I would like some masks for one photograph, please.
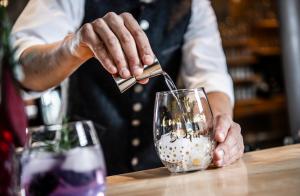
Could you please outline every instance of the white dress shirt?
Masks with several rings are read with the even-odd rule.
[[[189,25],[187,31],[184,36],[184,44],[182,48],[183,58],[180,75],[186,88],[190,88],[205,87],[207,92],[217,91],[226,93],[234,103],[233,87],[232,80],[228,73],[224,54],[219,33],[215,15],[209,0],[192,0],[192,13]],[[84,8],[85,0],[30,0],[15,24],[12,31],[12,43],[14,48],[17,48],[16,57],[18,59],[23,51],[27,48],[34,45],[41,44],[52,43],[61,40],[70,32],[75,32],[80,26],[84,17]]]

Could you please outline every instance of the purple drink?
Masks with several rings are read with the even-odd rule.
[[[104,195],[105,187],[105,170],[103,160],[98,158],[103,157],[98,145],[94,146],[74,148],[63,153],[59,153],[35,150],[24,154],[22,158],[22,166],[23,164],[21,179],[22,195],[40,195],[63,196],[100,196]]]

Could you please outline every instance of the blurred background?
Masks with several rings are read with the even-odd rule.
[[[228,69],[234,81],[236,103],[234,113],[235,121],[242,125],[244,139],[246,146],[246,151],[254,150],[283,145],[291,144],[295,142],[299,136],[298,130],[294,127],[295,121],[290,117],[295,115],[297,119],[297,113],[293,113],[294,95],[295,88],[287,91],[287,86],[293,77],[289,77],[289,68],[292,64],[286,64],[283,55],[289,55],[289,45],[283,46],[290,43],[281,41],[289,38],[284,37],[286,29],[290,28],[288,21],[293,21],[297,16],[299,21],[299,14],[288,11],[297,0],[288,1],[282,0],[213,0],[211,1],[216,13],[228,65]],[[58,120],[61,104],[61,100],[64,94],[61,87],[59,87],[39,98],[26,101],[27,109],[27,113],[30,120],[29,125],[32,126],[40,124],[50,124]],[[11,0],[8,8],[11,21],[14,22],[28,1]],[[284,28],[281,24],[287,24]],[[288,51],[284,53],[283,48]],[[279,22],[279,18],[284,22]],[[292,86],[297,87],[297,83]],[[288,91],[289,96],[285,96]]]
[[[285,144],[292,143],[292,138],[290,137],[285,94],[285,89],[283,77],[283,67],[281,58],[280,35],[278,16],[277,1],[271,0],[233,0],[229,1],[219,0],[212,0],[218,20],[220,33],[222,37],[223,45],[227,59],[228,68],[234,82],[236,103],[234,113],[235,120],[241,125],[244,131],[243,135],[247,149],[245,150],[251,150]]]

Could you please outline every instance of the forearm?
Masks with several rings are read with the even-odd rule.
[[[233,115],[233,107],[231,102],[229,98],[225,93],[219,92],[210,92],[212,93],[208,93],[208,97],[211,107],[213,113],[215,117],[221,115],[229,115],[231,118]]]
[[[42,45],[37,45],[27,48],[22,54],[20,58],[20,62],[23,66],[25,77],[23,81],[21,81],[22,85],[26,88],[37,91],[42,91],[57,85],[61,82],[76,70],[81,64],[93,55],[83,51],[83,52],[87,53],[79,56],[72,53],[72,48],[74,44],[70,34],[63,40],[55,43]]]

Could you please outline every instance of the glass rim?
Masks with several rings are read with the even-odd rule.
[[[27,127],[27,129],[26,129],[28,133],[33,132],[40,131],[44,131],[43,128],[47,128],[47,131],[56,131],[60,129],[62,129],[62,127],[64,123],[56,123],[58,124],[44,125],[40,125],[31,127]],[[79,122],[91,123],[93,124],[91,120],[80,120],[78,121],[74,121],[66,122],[67,125],[72,124]]]
[[[205,93],[206,94],[205,88],[203,87],[197,87],[199,88],[184,89],[171,90],[167,91],[161,91],[156,93],[157,97],[159,95],[172,95],[172,93],[191,93],[199,90]]]

